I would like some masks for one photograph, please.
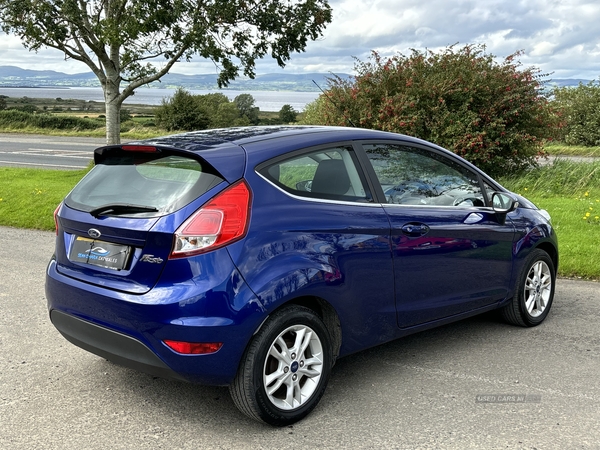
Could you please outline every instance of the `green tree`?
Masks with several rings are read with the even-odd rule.
[[[121,123],[132,119],[133,117],[131,113],[128,109],[122,108],[120,110],[120,121]]]
[[[161,106],[155,109],[155,119],[157,125],[171,131],[175,130],[188,131],[235,126],[245,126],[250,124],[246,116],[240,116],[239,110],[234,103],[229,101],[228,97],[221,93],[214,93],[203,95],[193,95],[180,87],[171,98],[162,102]]]
[[[561,117],[564,121],[563,138],[566,143],[571,145],[600,146],[600,82],[592,81],[587,84],[580,83],[576,88],[568,87],[556,88],[553,93],[555,103]]]
[[[247,118],[249,123],[253,125],[257,125],[260,121],[259,116],[259,108],[255,106],[255,101],[254,97],[250,94],[240,94],[234,98],[234,103],[238,110],[241,116]]]
[[[170,131],[176,130],[189,131],[207,129],[210,123],[210,119],[205,109],[198,101],[196,97],[184,89],[179,88],[172,97],[167,100],[163,99],[161,105],[155,109],[155,119],[157,126],[164,128]]]
[[[239,111],[233,102],[220,103],[211,116],[210,128],[221,128],[233,126],[246,126],[250,124],[248,118],[240,115]]]
[[[0,110],[2,110],[6,109],[7,105],[4,96],[0,96]]]
[[[296,122],[297,114],[298,114],[296,110],[290,105],[288,104],[284,104],[279,112],[279,118],[281,122],[287,124],[291,123]]]
[[[106,136],[108,144],[118,143],[120,139],[120,111],[123,101],[134,93],[136,88],[160,79],[180,60],[189,60],[196,55],[213,61],[219,68],[218,85],[225,86],[242,72],[245,76],[254,77],[255,61],[270,54],[282,68],[293,53],[303,51],[309,39],[314,40],[321,36],[326,25],[332,21],[331,9],[327,0],[45,0],[0,0],[0,25],[3,31],[19,36],[27,49],[36,51],[43,47],[58,49],[68,58],[85,63],[98,78],[103,89],[106,107]]]
[[[559,123],[551,105],[542,92],[544,75],[534,68],[523,68],[518,60],[519,52],[509,56],[502,62],[497,62],[494,55],[486,54],[484,46],[468,45],[461,48],[449,47],[439,52],[413,50],[409,56],[400,54],[388,59],[374,53],[369,61],[355,63],[356,76],[350,81],[335,77],[330,79],[327,91],[307,108],[305,122],[345,126],[354,125],[362,127],[404,133],[434,142],[459,154],[494,176],[521,169],[535,163],[536,157],[543,153],[543,140],[556,137]]]
[[[37,106],[30,104],[26,104],[14,109],[17,109],[24,112],[31,113],[36,113],[38,110]]]

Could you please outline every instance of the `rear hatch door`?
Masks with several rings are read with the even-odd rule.
[[[210,164],[196,154],[176,149],[137,145],[104,147],[95,152],[96,165],[80,182],[66,198],[57,214],[58,231],[56,252],[57,270],[65,275],[84,282],[124,292],[141,294],[150,290],[157,282],[167,262],[173,246],[173,233],[194,211],[229,184]],[[243,151],[233,151],[231,165],[239,164],[242,171],[244,160]]]

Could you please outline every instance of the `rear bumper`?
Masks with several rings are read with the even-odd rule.
[[[93,285],[68,277],[56,270],[56,263],[53,259],[48,266],[46,277],[46,295],[51,321],[60,333],[74,345],[121,365],[164,378],[187,381],[209,385],[228,385],[233,380],[247,344],[265,316],[262,306],[234,269],[225,279],[206,288],[198,282],[192,282],[154,288],[146,294],[138,295],[129,294]],[[224,345],[216,352],[211,354],[191,355],[177,353],[164,344],[165,340],[192,342],[219,342]],[[232,283],[234,277],[238,282]]]
[[[171,369],[151,350],[144,344],[138,340],[126,335],[75,317],[57,310],[51,310],[50,315],[51,322],[57,329],[69,342],[90,352],[123,366],[164,378],[185,381],[187,381]]]

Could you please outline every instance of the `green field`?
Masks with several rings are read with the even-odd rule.
[[[566,161],[559,161],[553,165],[541,167],[518,177],[506,178],[498,180],[510,189],[525,196],[550,213],[559,239],[560,249],[560,259],[559,272],[561,276],[600,280],[600,163],[578,163]],[[53,212],[62,199],[87,171],[57,171],[36,169],[0,168],[0,225],[33,229],[54,230]]]

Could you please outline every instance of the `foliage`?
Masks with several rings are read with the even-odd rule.
[[[187,131],[204,129],[207,128],[210,121],[206,112],[199,104],[194,97],[194,96],[184,89],[180,88],[167,100],[163,99],[161,106],[155,109],[155,120],[158,126],[162,127],[169,131],[176,130],[183,130]]]
[[[337,105],[331,104],[331,100],[327,97],[331,94],[331,90],[325,94],[320,96],[312,102],[309,103],[305,106],[302,117],[299,123],[305,125],[312,125],[323,124],[321,125],[339,124],[339,122],[331,120],[330,114],[332,113],[331,107],[337,108]],[[334,89],[331,85],[335,80],[330,80],[330,89]],[[349,124],[347,125],[351,126],[353,125]]]
[[[6,101],[4,97],[5,96],[0,96],[0,111],[6,109]]]
[[[70,116],[57,116],[49,114],[34,114],[14,109],[0,111],[0,128],[18,129],[30,127],[34,127],[46,129],[73,130],[93,130],[103,126],[104,122],[91,119],[87,119]]]
[[[468,45],[462,48],[449,47],[439,52],[414,50],[407,56],[400,54],[387,59],[374,52],[369,62],[356,61],[355,67],[356,75],[353,80],[344,80],[338,77],[330,79],[327,92],[308,108],[305,121],[334,125],[347,125],[351,123],[362,127],[403,133],[432,141],[461,155],[492,175],[519,170],[533,164],[536,156],[543,152],[543,140],[555,137],[558,121],[542,91],[543,75],[535,68],[522,69],[518,52],[505,58],[502,63],[497,63],[493,54],[485,54],[485,47],[480,45]]]
[[[120,113],[120,121],[121,123],[132,119],[133,117],[130,112],[130,111],[124,108],[121,108]]]
[[[260,121],[259,116],[259,108],[255,106],[255,100],[251,94],[240,94],[234,98],[234,103],[238,110],[241,117],[246,117],[249,123],[253,125],[257,125]]]
[[[30,104],[26,104],[21,106],[15,107],[11,107],[7,109],[9,109],[16,110],[28,113],[34,113],[38,111],[38,108],[34,105]]]
[[[291,123],[296,122],[296,120],[298,113],[292,106],[288,104],[284,104],[279,112],[279,119],[280,119],[282,123],[287,124]]]
[[[157,125],[169,131],[189,131],[232,126],[241,126],[250,124],[246,116],[241,117],[239,109],[224,95],[220,93],[215,93],[203,95],[193,95],[180,87],[169,100],[163,100],[162,105],[155,110],[155,119]]]
[[[233,102],[229,102],[219,104],[217,109],[211,117],[210,128],[223,128],[233,126],[246,126],[251,124],[246,116],[240,117],[239,111]]]
[[[250,78],[255,76],[255,61],[269,55],[283,68],[294,52],[304,51],[308,41],[318,39],[332,19],[331,9],[327,0],[185,0],[0,0],[0,26],[3,31],[19,36],[26,48],[36,51],[43,47],[54,48],[64,53],[65,57],[85,63],[98,78],[104,91],[107,117],[106,127],[107,143],[119,143],[119,111],[124,100],[133,94],[136,88],[160,79],[168,72],[176,62],[198,56],[213,61],[219,69],[218,83],[222,87],[242,73]]]
[[[570,145],[595,146],[600,146],[600,82],[592,81],[587,84],[580,83],[577,87],[567,87],[557,88],[553,91],[555,104],[560,113],[565,125],[563,132],[563,138],[565,142]]]

